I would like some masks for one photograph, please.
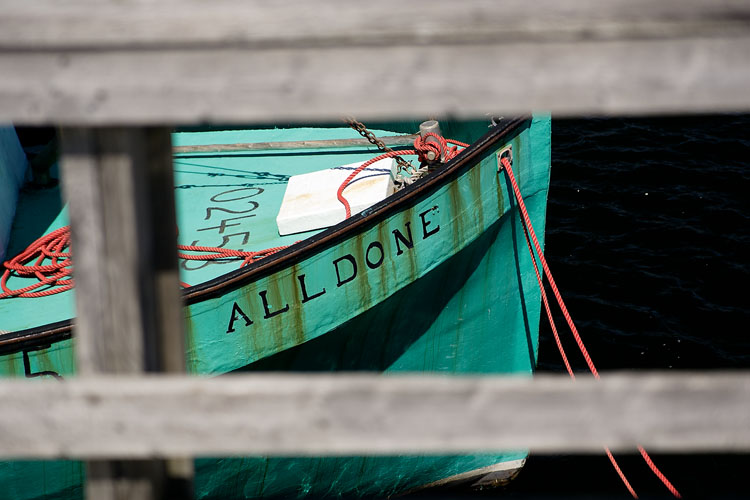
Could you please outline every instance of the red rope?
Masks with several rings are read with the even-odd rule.
[[[74,279],[68,278],[72,273],[72,254],[69,249],[70,245],[70,226],[64,226],[34,241],[21,253],[3,264],[5,269],[0,280],[0,299],[12,297],[23,297],[30,298],[48,296],[67,291],[74,287]],[[283,246],[250,252],[214,247],[178,245],[178,257],[187,260],[243,259],[242,267],[255,260],[266,257],[288,247]],[[28,278],[36,277],[37,281],[21,289],[10,289],[7,284],[9,279],[13,276]],[[207,252],[202,254],[186,254],[181,252]],[[188,283],[180,282],[181,286],[188,287]],[[48,264],[42,264],[46,260],[52,261]]]
[[[362,171],[372,164],[383,159],[401,155],[412,155],[417,154],[415,150],[401,150],[397,151],[390,151],[369,160],[365,162],[350,173],[350,175],[342,182],[337,191],[337,199],[344,205],[345,211],[345,218],[347,219],[351,217],[351,210],[349,202],[343,195],[343,191],[354,178]]]
[[[645,462],[656,476],[667,488],[674,496],[678,498],[682,498],[679,492],[666,477],[657,467],[652,460],[649,455],[643,447],[639,446],[638,445],[638,449]]]
[[[453,158],[460,152],[457,147],[467,148],[469,144],[454,140],[446,139],[436,133],[426,133],[424,137],[418,136],[415,138],[413,150],[406,150],[390,151],[369,160],[365,162],[354,170],[342,183],[337,190],[337,198],[343,205],[345,209],[345,219],[351,218],[351,208],[349,202],[342,194],[345,189],[358,174],[371,165],[376,162],[384,159],[402,155],[417,155],[420,162],[427,162],[427,154],[432,151],[438,159],[442,157],[442,161],[447,161]],[[436,139],[436,141],[427,141],[430,137]],[[448,147],[448,144],[454,144],[454,147]]]
[[[613,467],[619,476],[621,480],[630,493],[633,498],[637,499],[639,498],[635,491],[629,482],[626,476],[619,466],[615,458],[608,447],[605,447],[605,451]]]
[[[501,162],[508,177],[511,182],[519,207],[525,225],[531,238],[544,271],[560,308],[592,374],[598,379],[599,375],[597,370],[583,342],[567,309],[557,286],[552,275],[534,230],[518,185],[512,171],[508,158],[502,158]]]
[[[0,287],[2,291],[0,299],[10,297],[41,297],[58,293],[71,289],[74,285],[73,279],[64,279],[71,275],[70,263],[71,253],[63,251],[69,246],[69,234],[68,227],[62,227],[36,240],[28,248],[18,255],[3,264],[5,269],[0,280]],[[12,274],[22,277],[35,277],[38,281],[28,286],[13,290],[8,287],[7,283]],[[51,259],[51,264],[42,265],[45,259]],[[45,290],[37,291],[43,287],[53,287]],[[27,265],[33,261],[33,265]]]
[[[566,353],[564,349],[554,320],[550,308],[548,299],[538,267],[536,260],[533,256],[533,251],[526,226],[524,225],[523,227],[526,238],[527,246],[532,257],[532,262],[535,272],[537,280],[539,284],[542,298],[546,313],[559,351],[567,371],[571,378],[575,381],[575,375],[568,360]]]
[[[500,158],[501,167],[506,173],[512,186],[524,225],[524,232],[547,314],[557,345],[569,374],[571,378],[575,378],[560,340],[549,306],[542,278],[539,272],[536,259],[540,260],[544,273],[548,280],[560,308],[563,314],[590,371],[596,379],[601,378],[584,344],[566,307],[552,275],[534,230],[518,184],[513,173],[509,158]],[[675,497],[682,498],[679,492],[656,466],[643,448],[639,446],[638,448],[644,460],[656,476]],[[634,490],[609,449],[605,448],[606,453],[616,471],[628,490],[634,498],[638,498]],[[531,241],[536,252],[532,250]]]

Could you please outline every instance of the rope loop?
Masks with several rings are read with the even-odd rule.
[[[433,152],[439,162],[442,156],[444,161],[448,161],[452,159],[460,153],[458,147],[465,148],[470,145],[459,141],[447,139],[435,133],[429,132],[423,136],[416,136],[413,150],[404,150],[390,151],[369,160],[365,162],[354,170],[350,174],[342,183],[337,190],[337,198],[344,207],[345,211],[345,219],[351,218],[351,208],[348,200],[344,197],[343,193],[346,188],[358,174],[374,163],[383,159],[397,157],[404,155],[417,155],[420,162],[424,163],[428,161],[427,156],[428,152]],[[431,137],[437,141],[426,141]],[[454,145],[448,148],[448,144]]]
[[[73,271],[70,267],[72,253],[68,251],[70,240],[69,227],[65,226],[39,238],[21,253],[3,264],[4,271],[0,280],[0,298],[17,297],[33,298],[46,296],[72,289],[75,283],[69,277]],[[10,289],[7,283],[12,274],[26,278],[37,278],[35,282],[25,287],[18,289]],[[47,264],[43,264],[46,260],[51,262]],[[48,289],[39,290],[44,287]]]

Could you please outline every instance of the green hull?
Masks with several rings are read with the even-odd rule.
[[[496,143],[488,144],[476,158],[423,189],[413,189],[397,200],[382,203],[347,221],[255,266],[221,276],[186,291],[185,321],[188,341],[188,367],[192,373],[215,374],[237,371],[350,371],[532,374],[536,359],[540,297],[517,212],[503,174],[498,174],[496,153],[510,144],[515,168],[536,230],[543,235],[550,162],[550,119],[538,117],[517,127]],[[201,498],[249,498],[315,496],[385,496],[495,464],[523,459],[525,450],[466,456],[253,458],[200,459],[196,461],[196,497]],[[9,489],[4,498],[79,497],[83,467],[73,462],[9,462],[0,464],[0,489]],[[61,340],[44,349],[30,352],[31,373],[50,369],[64,375],[73,372],[72,340]],[[0,356],[2,374],[16,376],[24,374],[22,354]],[[250,189],[247,185],[223,186],[224,191]],[[181,239],[186,231],[180,221]]]

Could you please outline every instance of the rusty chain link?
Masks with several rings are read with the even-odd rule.
[[[393,150],[386,145],[361,122],[352,117],[346,117],[343,121],[374,145],[384,152],[392,152]],[[395,156],[394,158],[399,166],[400,170],[404,170],[409,173],[413,173],[414,169],[411,163],[406,161],[400,156]]]

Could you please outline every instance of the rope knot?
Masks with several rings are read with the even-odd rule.
[[[458,146],[465,148],[469,145],[458,141],[444,139],[446,138],[433,132],[429,132],[415,138],[414,147],[417,152],[418,158],[422,164],[439,163],[446,162],[452,159],[459,153]],[[448,143],[455,144],[449,147]]]
[[[419,161],[422,163],[433,163],[442,161],[447,147],[447,142],[443,137],[437,134],[431,132],[415,138],[414,147],[417,152]]]

